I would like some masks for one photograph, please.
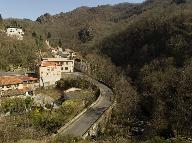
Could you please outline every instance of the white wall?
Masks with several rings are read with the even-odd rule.
[[[50,86],[55,84],[55,82],[60,80],[61,78],[61,73],[67,73],[74,72],[74,61],[61,61],[63,64],[60,66],[45,67],[41,67],[39,68],[40,80],[40,86]]]
[[[23,37],[24,33],[22,29],[20,28],[7,28],[7,30],[6,34],[11,37],[15,37],[13,36],[17,37],[18,40],[23,40]]]

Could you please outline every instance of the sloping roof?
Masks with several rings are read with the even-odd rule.
[[[3,76],[5,77],[0,77],[0,85],[10,85],[19,84],[23,82],[22,80],[14,76]]]
[[[17,77],[23,81],[34,81],[38,80],[38,78],[30,77],[25,76],[24,76]]]
[[[42,58],[42,61],[45,62],[63,62],[68,61],[69,62],[73,62],[75,60],[70,60],[67,58]]]
[[[48,62],[42,61],[41,66],[44,67],[51,67],[55,66],[56,63],[54,62]]]
[[[31,77],[23,76],[0,76],[0,86],[5,85],[13,85],[23,83],[23,81],[35,81],[39,79]]]

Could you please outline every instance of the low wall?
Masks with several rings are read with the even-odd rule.
[[[106,125],[110,119],[111,118],[112,110],[115,104],[114,104],[110,106],[101,116],[87,131],[83,134],[82,138],[85,139],[90,136],[91,137],[97,137],[99,133],[104,133]]]

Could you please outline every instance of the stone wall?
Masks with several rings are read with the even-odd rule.
[[[113,108],[115,104],[112,104],[101,116],[90,128],[86,131],[82,137],[84,138],[82,139],[88,138],[86,137],[91,137],[95,138],[100,134],[104,133],[104,132],[106,128],[105,128],[107,124],[111,117],[112,111]]]

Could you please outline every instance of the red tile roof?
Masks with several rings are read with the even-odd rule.
[[[0,85],[10,85],[19,84],[23,82],[22,80],[14,76],[3,76],[5,77],[0,77]]]
[[[38,80],[38,78],[30,77],[25,76],[24,76],[17,77],[23,81],[34,81]]]
[[[46,67],[53,67],[57,64],[54,62],[48,62],[42,61],[41,64],[41,66]]]
[[[0,76],[0,85],[13,85],[23,83],[23,81],[35,81],[39,79],[36,78],[24,76]]]

